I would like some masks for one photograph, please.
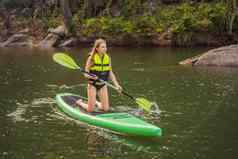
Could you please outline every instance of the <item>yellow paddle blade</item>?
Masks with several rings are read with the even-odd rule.
[[[151,107],[153,104],[153,103],[144,98],[136,98],[136,103],[142,108],[148,112],[149,112]]]
[[[68,55],[64,53],[55,53],[53,56],[53,60],[57,63],[63,66],[67,67],[71,69],[80,69],[80,68],[72,58]]]

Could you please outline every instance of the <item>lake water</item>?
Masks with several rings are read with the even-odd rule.
[[[86,95],[86,81],[80,72],[67,69],[53,62],[52,57],[53,53],[59,51],[68,52],[83,67],[89,50],[85,48],[62,50],[47,50],[7,48],[0,50],[0,89],[1,93],[0,104],[0,157],[4,159],[42,158],[46,159],[59,158],[68,158],[72,159],[85,158],[101,158],[114,159],[118,158],[145,159],[153,158],[174,159],[196,158],[201,159],[234,159],[238,157],[238,72],[238,68],[195,67],[186,67],[178,65],[178,61],[205,52],[208,48],[121,48],[108,48],[112,58],[113,70],[124,89],[136,97],[142,97],[158,103],[162,114],[144,114],[143,119],[162,128],[164,136],[152,139],[119,135],[81,123],[67,117],[56,110],[54,98],[57,93],[69,92]],[[138,110],[137,106],[126,97],[118,95],[115,91],[110,89],[110,104],[116,110],[121,111]]]

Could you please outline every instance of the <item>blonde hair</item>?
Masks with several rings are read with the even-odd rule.
[[[99,38],[100,39],[95,40],[94,45],[91,52],[90,53],[91,57],[95,57],[94,56],[97,51],[97,49],[102,43],[106,43],[107,42],[103,39]]]

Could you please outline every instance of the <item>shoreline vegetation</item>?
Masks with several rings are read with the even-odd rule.
[[[41,0],[37,1],[29,0],[0,0],[0,46],[5,47],[17,46],[44,47],[73,47],[84,44],[91,44],[96,38],[101,37],[107,39],[111,45],[118,46],[142,46],[146,45],[151,46],[187,47],[198,46],[221,46],[238,43],[238,20],[237,18],[238,12],[236,0],[108,0]]]

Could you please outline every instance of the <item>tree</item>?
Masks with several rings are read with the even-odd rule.
[[[237,0],[231,0],[233,1],[229,3],[233,3],[231,5],[231,15],[228,26],[228,34],[231,35],[232,35],[233,31],[233,27],[235,19],[238,14]]]
[[[107,2],[106,0],[84,0],[84,12],[86,13],[85,16],[88,17],[93,17],[101,14],[104,9],[106,8]],[[109,2],[110,4],[110,1]]]
[[[60,3],[61,1],[61,5],[64,19],[64,23],[66,30],[66,34],[68,34],[72,32],[73,28],[72,17],[72,13],[70,7],[69,0],[61,0]]]
[[[1,2],[2,12],[3,18],[3,22],[4,28],[6,32],[6,35],[10,34],[11,30],[11,10],[15,8],[17,5],[17,1],[15,0],[2,0]]]

